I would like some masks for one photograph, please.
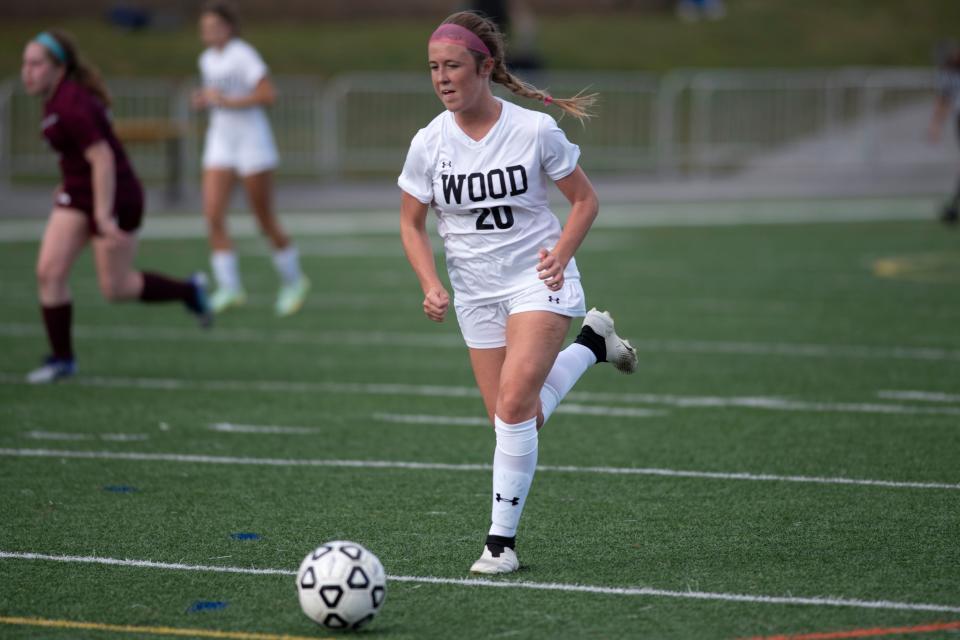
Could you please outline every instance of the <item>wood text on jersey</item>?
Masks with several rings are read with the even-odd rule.
[[[478,202],[488,199],[499,199],[508,196],[515,196],[525,193],[528,188],[527,174],[523,165],[514,165],[501,169],[494,169],[485,173],[477,172],[466,174],[445,174],[441,175],[444,198],[447,205],[451,204],[451,198],[458,204],[462,204],[465,186],[467,196],[471,202]]]

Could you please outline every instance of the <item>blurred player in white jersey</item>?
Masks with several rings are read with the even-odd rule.
[[[496,436],[493,470],[492,521],[480,559],[470,568],[476,573],[508,573],[520,567],[515,550],[517,527],[537,462],[538,431],[587,368],[605,360],[626,374],[636,370],[636,351],[617,335],[608,313],[587,309],[574,256],[597,214],[599,205],[593,187],[578,164],[579,147],[569,142],[552,117],[502,101],[492,95],[490,81],[500,83],[518,95],[554,105],[577,118],[586,118],[594,96],[556,99],[511,75],[504,66],[504,42],[494,22],[469,11],[449,16],[429,39],[428,56],[433,86],[446,110],[414,136],[398,183],[402,191],[400,238],[424,293],[423,311],[432,321],[443,322],[450,300],[438,276],[426,227],[428,208],[433,205],[444,244],[447,269],[454,292],[454,309],[469,352],[475,377]],[[572,206],[564,228],[548,206],[547,179],[553,180]],[[576,341],[561,351],[572,318],[587,315]]]
[[[204,6],[200,18],[200,36],[207,47],[198,60],[204,88],[196,92],[193,101],[195,108],[209,110],[209,125],[206,133],[203,156],[203,202],[212,253],[211,262],[218,288],[211,297],[212,309],[218,313],[245,303],[245,294],[232,241],[227,232],[226,212],[235,178],[240,177],[259,226],[272,245],[274,264],[282,283],[275,305],[275,312],[281,316],[291,315],[301,308],[310,285],[309,280],[302,273],[297,249],[282,229],[273,208],[273,172],[278,163],[278,153],[264,108],[275,101],[275,90],[268,75],[268,68],[255,49],[239,37],[237,17],[230,4],[216,0]]]

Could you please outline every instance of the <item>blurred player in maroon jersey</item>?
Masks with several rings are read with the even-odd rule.
[[[149,302],[181,301],[207,327],[211,318],[201,273],[188,280],[175,280],[162,275],[133,269],[144,203],[143,189],[112,128],[107,111],[111,101],[99,74],[79,57],[73,41],[59,31],[42,32],[25,46],[21,75],[27,93],[45,98],[42,134],[58,154],[62,178],[42,240],[37,263],[38,288],[43,317],[52,353],[41,366],[27,375],[31,383],[47,383],[74,374],[76,367],[71,337],[72,301],[68,280],[73,263],[88,242],[92,243],[100,289],[107,301],[137,300]]]

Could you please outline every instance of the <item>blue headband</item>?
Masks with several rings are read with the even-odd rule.
[[[66,64],[67,60],[67,55],[62,45],[49,33],[45,31],[36,36],[34,40],[35,41],[41,44],[52,53],[55,58],[62,64]]]

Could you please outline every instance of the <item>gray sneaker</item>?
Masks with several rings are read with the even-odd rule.
[[[638,362],[636,351],[627,340],[621,338],[615,333],[614,321],[608,312],[591,308],[584,319],[583,326],[588,327],[598,336],[604,340],[605,348],[605,356],[604,360],[612,364],[615,368],[624,373],[632,373],[636,370]]]
[[[45,359],[43,365],[30,372],[26,377],[27,382],[34,384],[49,384],[61,379],[67,378],[73,376],[76,372],[76,363],[74,359],[63,359],[50,356]]]

